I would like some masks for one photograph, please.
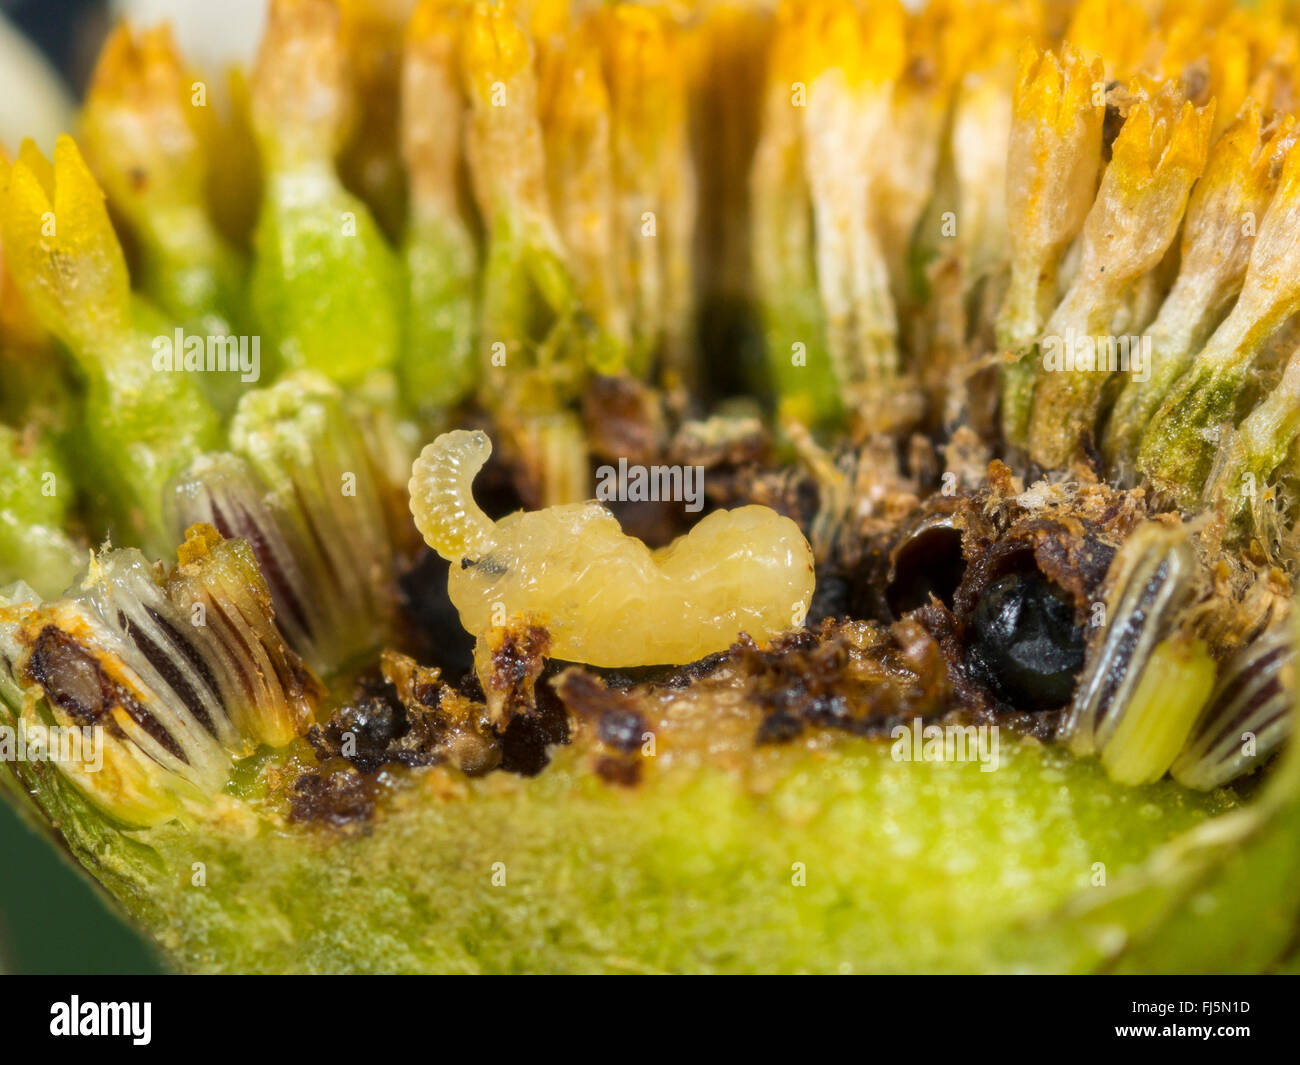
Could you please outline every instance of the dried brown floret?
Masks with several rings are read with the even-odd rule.
[[[466,774],[477,775],[495,769],[502,761],[502,741],[487,720],[486,707],[443,683],[437,669],[422,666],[406,656],[388,649],[382,659],[383,677],[363,677],[357,684],[353,697],[335,710],[326,724],[312,727],[306,736],[321,760],[343,758],[360,772],[369,774],[391,764],[411,768],[448,763]]]
[[[906,619],[888,628],[868,622],[824,623],[817,633],[807,632],[779,639],[772,649],[765,651],[742,641],[737,652],[740,667],[749,676],[749,696],[765,713],[757,738],[760,743],[786,741],[799,735],[808,725],[845,731],[857,735],[882,735],[900,721],[938,716],[951,708],[951,692],[945,660],[936,641],[918,620]]]
[[[290,799],[290,820],[301,823],[325,824],[335,828],[357,828],[369,822],[375,811],[376,785],[355,769],[346,766],[332,771],[305,773],[293,782]]]
[[[609,688],[604,681],[592,673],[579,667],[569,667],[554,680],[555,691],[566,708],[574,713],[584,727],[584,737],[593,742],[597,749],[593,768],[607,783],[630,787],[640,781],[643,766],[642,751],[649,735],[647,718],[637,706],[635,696]]]

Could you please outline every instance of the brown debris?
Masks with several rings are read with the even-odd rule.
[[[1288,615],[1291,609],[1292,587],[1285,573],[1271,564],[1262,553],[1224,551],[1217,535],[1218,530],[1212,526],[1193,539],[1206,577],[1206,587],[1200,601],[1193,607],[1189,625],[1198,636],[1205,640],[1212,654],[1221,659],[1239,649],[1269,627]]]
[[[534,704],[529,712],[516,715],[501,734],[502,758],[499,769],[524,776],[536,776],[550,763],[550,747],[570,743],[569,719],[565,707],[547,682],[534,686]]]
[[[669,447],[669,460],[684,465],[703,465],[707,469],[728,468],[735,469],[769,462],[772,457],[771,439],[765,426],[757,417],[740,417],[718,415],[707,419],[684,422],[674,436]]]
[[[337,828],[354,828],[369,821],[373,815],[375,806],[375,784],[353,768],[346,767],[336,770],[301,774],[293,783],[290,798],[290,820],[296,823],[324,824]]]
[[[337,709],[324,726],[313,726],[306,736],[320,759],[342,758],[362,773],[372,773],[389,764],[415,767],[449,763],[468,775],[478,775],[494,769],[501,761],[501,743],[486,719],[485,707],[442,683],[438,670],[419,666],[413,659],[387,650],[382,657],[383,681],[373,677],[360,680],[352,700]]]
[[[758,743],[781,742],[798,736],[808,726],[836,729],[858,735],[881,735],[899,721],[937,716],[950,708],[951,689],[946,661],[938,643],[919,620],[908,618],[887,628],[874,622],[824,622],[816,633],[807,631],[779,638],[768,651],[743,640],[734,650],[748,682],[748,694],[765,714],[757,738]]]
[[[607,783],[623,786],[633,786],[641,780],[642,761],[641,752],[649,726],[646,716],[637,706],[635,697],[609,688],[602,679],[580,667],[569,667],[552,682],[562,704],[576,716],[589,732],[598,749],[594,764],[595,770]]]
[[[508,625],[495,628],[479,641],[475,649],[476,670],[484,689],[490,719],[497,727],[505,727],[514,717],[530,713],[536,704],[535,688],[545,664],[545,658],[550,646],[549,633],[542,627],[525,621],[515,620]]]
[[[290,819],[340,824],[369,818],[380,790],[380,772],[391,767],[418,768],[449,765],[468,776],[479,776],[497,769],[526,776],[537,775],[550,761],[549,747],[570,741],[566,709],[547,684],[536,684],[543,661],[533,643],[534,654],[523,660],[522,681],[512,696],[513,715],[504,727],[493,726],[485,703],[474,696],[478,682],[470,680],[463,691],[443,683],[439,669],[422,666],[409,657],[387,649],[381,657],[382,677],[370,676],[359,679],[352,698],[334,711],[328,722],[310,728],[307,739],[324,769],[301,774],[293,784],[290,797]],[[335,780],[340,765],[346,769],[342,780]]]
[[[1141,490],[1119,491],[1095,482],[1055,483],[1040,482],[1019,493],[1007,467],[997,463],[990,464],[990,492],[971,496],[958,512],[963,529],[963,550],[969,565],[954,598],[954,611],[960,618],[971,611],[985,588],[1004,575],[1032,567],[1072,597],[1081,620],[1098,597],[1114,553],[1138,522],[1147,517],[1147,501]]]
[[[638,760],[630,760],[625,757],[602,755],[597,758],[594,764],[594,771],[609,785],[631,788],[640,783],[642,771],[642,763]]]
[[[673,437],[667,450],[667,462],[678,465],[703,467],[706,499],[711,507],[730,508],[752,502],[762,502],[797,521],[798,502],[786,499],[780,490],[767,499],[759,487],[765,480],[781,478],[782,471],[773,468],[774,459],[771,439],[765,426],[757,417],[716,415],[707,419],[684,422]],[[805,501],[815,505],[815,498]]]
[[[597,458],[612,460],[626,458],[629,463],[651,464],[658,461],[664,450],[667,431],[659,394],[647,385],[629,376],[612,377],[596,375],[589,382],[582,399],[582,413],[590,450]]]

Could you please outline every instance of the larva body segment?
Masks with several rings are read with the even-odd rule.
[[[654,552],[637,538],[626,536],[610,511],[595,502],[513,513],[492,525],[473,501],[470,482],[491,451],[483,433],[452,432],[440,437],[417,459],[410,484],[412,514],[427,543],[452,563],[448,591],[467,631],[481,637],[493,627],[518,616],[544,626],[551,636],[550,653],[557,658],[607,667],[686,663],[726,648],[743,632],[760,641],[802,624],[815,584],[812,551],[795,522],[759,505],[708,514],[689,534]]]

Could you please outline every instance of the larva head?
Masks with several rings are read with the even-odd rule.
[[[457,430],[443,434],[423,449],[413,466],[408,488],[412,515],[425,542],[446,560],[455,563],[467,558],[474,559],[491,549],[493,539],[493,524],[473,500],[472,481],[486,463],[492,449],[488,436],[482,431]]]

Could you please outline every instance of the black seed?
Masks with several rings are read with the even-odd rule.
[[[1068,703],[1084,658],[1084,633],[1076,621],[1074,609],[1063,593],[1036,571],[1004,577],[989,587],[973,612],[970,644],[967,649],[967,665],[972,677],[992,690],[999,698],[1022,710],[1046,710]]]

